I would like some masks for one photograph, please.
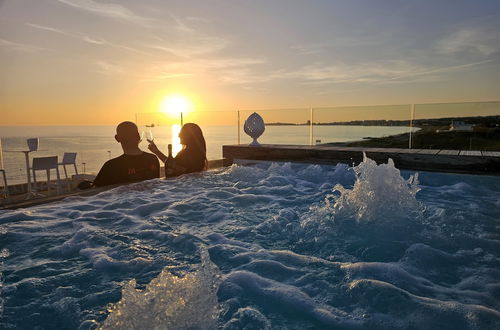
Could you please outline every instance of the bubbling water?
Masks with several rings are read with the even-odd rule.
[[[263,163],[252,166],[235,166],[170,180],[151,180],[122,187],[88,198],[80,197],[25,210],[0,212],[0,257],[2,278],[0,300],[4,305],[0,328],[45,329],[147,328],[298,329],[354,328],[359,329],[500,329],[500,248],[499,222],[500,178],[423,172],[407,180],[411,172],[399,172],[392,162],[380,165],[367,158],[354,168],[341,164],[333,166],[286,163]]]
[[[374,221],[382,221],[387,218],[412,218],[421,214],[423,208],[416,198],[416,194],[420,189],[418,185],[418,172],[407,180],[403,178],[391,159],[385,164],[378,165],[375,161],[370,159],[364,154],[364,161],[353,168],[357,179],[351,189],[336,183],[333,189],[333,194],[326,195],[324,205],[312,207],[313,213],[326,217],[335,222],[340,222],[346,219],[353,219],[359,222]],[[303,224],[307,224],[308,220],[317,218],[308,214]]]
[[[2,317],[4,305],[4,300],[1,295],[2,294],[3,284],[2,273],[0,273],[0,318]],[[7,249],[2,249],[1,251],[0,249],[0,268],[2,268],[1,266],[3,266],[3,259],[7,258],[9,255],[9,250]],[[4,230],[0,228],[0,232],[1,234]]]
[[[122,290],[122,299],[115,304],[111,304],[107,310],[111,313],[102,325],[101,329],[216,329],[219,312],[219,307],[216,294],[221,279],[217,267],[211,262],[206,250],[201,249],[201,263],[196,270],[181,277],[175,275],[165,269],[146,286],[145,290],[136,290],[136,280],[131,280],[125,284]]]

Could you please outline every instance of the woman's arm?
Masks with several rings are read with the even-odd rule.
[[[148,149],[156,155],[161,161],[165,163],[167,159],[167,156],[161,152],[153,141],[150,141],[149,146],[148,144]]]

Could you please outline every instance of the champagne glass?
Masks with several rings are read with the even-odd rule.
[[[154,141],[154,136],[152,130],[150,130],[144,134],[147,134],[145,135],[146,139],[149,143],[153,143]]]

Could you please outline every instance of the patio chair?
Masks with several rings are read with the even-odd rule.
[[[3,152],[1,138],[0,140],[0,172],[2,173],[3,181],[3,193],[2,191],[3,198],[7,199],[8,201],[9,197],[9,192],[7,179],[6,174],[6,172],[4,168],[3,157]]]
[[[77,153],[69,152],[65,152],[63,156],[63,160],[57,165],[61,166],[62,164],[64,170],[65,178],[67,182],[68,186],[68,191],[72,190],[71,189],[71,185],[69,181],[68,180],[68,176],[67,172],[66,165],[72,165],[74,166],[75,174],[78,175],[78,171],[76,163],[76,159]]]
[[[48,157],[37,157],[33,158],[32,167],[31,169],[33,174],[33,179],[35,188],[38,192],[39,189],[36,177],[36,171],[42,171],[42,170],[46,171],[47,181],[47,191],[49,194],[51,184],[50,175],[50,171],[55,168],[56,174],[56,191],[59,195],[61,192],[60,188],[61,184],[59,169],[58,164],[58,156],[50,156]]]

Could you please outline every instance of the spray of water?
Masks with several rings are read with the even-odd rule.
[[[419,205],[416,199],[416,195],[419,190],[418,183],[418,173],[406,180],[403,179],[398,170],[391,159],[385,164],[378,165],[364,154],[363,162],[354,168],[357,179],[352,189],[347,189],[340,185],[336,185],[332,191],[340,193],[340,197],[335,200],[333,208],[336,213],[345,213],[349,214],[358,221],[378,219],[390,216],[406,216],[414,212],[419,209]]]
[[[144,290],[136,290],[136,280],[129,281],[122,289],[122,298],[118,303],[110,305],[108,309],[110,314],[102,325],[101,329],[212,329],[217,328],[217,321],[220,310],[216,294],[220,280],[220,276],[217,267],[210,261],[207,250],[201,250],[201,263],[196,271],[180,277],[176,276],[165,270],[156,278],[151,281]]]
[[[317,221],[318,217],[323,222],[340,222],[348,219],[360,222],[375,221],[382,221],[386,219],[417,217],[422,212],[422,208],[415,196],[420,189],[418,185],[418,173],[412,176],[407,181],[403,178],[391,159],[385,164],[378,164],[364,155],[363,162],[353,168],[356,175],[356,180],[353,186],[347,188],[339,184],[334,186],[332,194],[328,194],[323,205],[312,207],[312,213],[303,220],[303,225],[307,225],[310,221]]]

